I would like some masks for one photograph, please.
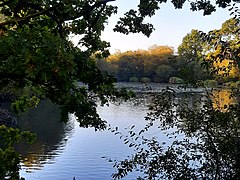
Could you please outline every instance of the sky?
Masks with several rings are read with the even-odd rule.
[[[102,39],[108,41],[111,45],[110,52],[113,53],[117,50],[124,52],[130,50],[134,50],[143,49],[147,50],[150,46],[155,45],[167,45],[173,47],[176,51],[178,46],[181,44],[183,37],[190,33],[192,29],[197,29],[202,31],[207,32],[214,29],[220,29],[223,22],[230,18],[229,12],[227,8],[223,9],[219,9],[211,15],[207,16],[203,16],[203,11],[195,12],[191,11],[188,4],[184,4],[183,9],[175,9],[172,3],[168,2],[162,4],[160,10],[158,10],[155,16],[151,18],[146,21],[151,22],[154,26],[155,30],[149,38],[141,34],[133,34],[125,35],[120,33],[114,32],[112,30],[120,16],[121,16],[130,9],[137,9],[138,0],[117,0],[110,4],[118,6],[118,14],[111,17],[102,35]]]

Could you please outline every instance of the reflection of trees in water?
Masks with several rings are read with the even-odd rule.
[[[116,101],[110,103],[113,104],[117,106],[122,105],[123,105],[130,108],[133,107],[137,107],[137,110],[146,109],[146,106],[150,105],[151,101],[151,100],[153,97],[155,93],[139,92],[135,92],[135,96],[127,100],[127,101],[123,99],[119,99]]]
[[[236,103],[236,98],[233,94],[233,92],[229,89],[214,89],[210,92],[207,93],[210,93],[206,95],[205,93],[183,93],[176,95],[176,102],[180,105],[181,103],[181,107],[184,104],[190,107],[200,109],[208,98],[210,101],[211,99],[213,108],[217,110],[224,111],[231,105],[235,103]]]
[[[36,141],[31,145],[24,143],[17,145],[17,151],[19,151],[22,157],[22,162],[25,167],[32,167],[39,168],[47,162],[50,163],[54,157],[60,153],[66,145],[66,141],[67,137],[71,135],[73,128],[73,122],[70,121],[66,124],[60,122],[61,118],[60,115],[60,111],[57,106],[48,101],[42,101],[37,108],[32,110],[28,113],[21,116],[21,120],[19,120],[19,125],[21,129],[26,130],[30,130],[37,135]]]
[[[195,96],[180,96],[168,90],[158,95],[153,98],[153,104],[150,108],[150,112],[146,118],[148,125],[143,129],[138,132],[134,132],[132,128],[129,131],[129,135],[125,136],[124,143],[135,149],[135,154],[130,158],[120,161],[115,161],[114,164],[118,171],[112,177],[117,178],[127,175],[127,173],[137,169],[143,173],[143,179],[239,179],[240,175],[240,108],[239,103],[228,98],[229,92],[224,90],[220,91],[213,91],[205,95]],[[149,131],[156,122],[160,130],[166,130],[172,133],[167,133],[170,143],[161,142],[164,141],[155,137],[151,138],[145,136],[145,132]],[[211,99],[218,93],[221,101],[220,103],[217,99]],[[113,132],[122,135],[120,131],[114,130]],[[224,110],[220,109],[226,105]]]

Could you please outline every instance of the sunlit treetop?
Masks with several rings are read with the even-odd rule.
[[[239,19],[233,18],[228,19],[230,20],[225,21],[220,29],[211,30],[207,33],[197,30],[193,30],[183,38],[182,44],[178,47],[178,51],[179,57],[185,59],[190,63],[195,61],[195,63],[199,63],[208,70],[208,73],[214,74],[215,77],[223,78],[223,76],[235,78],[239,78],[239,71],[240,49],[240,27],[239,23],[240,23]]]

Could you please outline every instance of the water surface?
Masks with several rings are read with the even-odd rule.
[[[24,144],[19,145],[18,148],[22,155],[22,169],[20,175],[28,180],[35,180],[39,179],[48,180],[74,179],[85,180],[105,180],[112,179],[111,175],[114,171],[112,164],[107,161],[104,157],[121,160],[125,159],[133,153],[133,150],[123,143],[123,140],[116,136],[111,132],[107,130],[103,131],[96,131],[90,128],[86,129],[80,128],[78,122],[77,123],[73,114],[69,116],[68,124],[60,123],[60,113],[59,109],[48,101],[42,101],[38,108],[23,116],[20,124],[23,129],[31,130],[37,133],[37,141],[31,146]],[[131,89],[137,92],[137,97],[126,102],[117,103],[102,107],[98,106],[98,112],[101,118],[107,121],[113,127],[117,127],[123,133],[127,134],[127,132],[132,125],[136,125],[135,130],[139,130],[145,126],[146,122],[144,118],[148,112],[148,106],[151,101],[151,92],[158,93],[168,85],[159,86],[157,83],[150,86],[142,84],[131,84]],[[168,138],[157,128],[143,134],[148,137],[157,136],[160,141],[170,143]],[[194,102],[195,97],[202,93],[203,89],[180,89],[176,86],[172,87],[175,91],[193,93],[192,98],[190,102]],[[136,179],[138,173],[132,173],[124,179]],[[117,84],[122,87],[127,87],[127,83]],[[183,97],[176,97],[180,104]],[[221,106],[225,103],[221,97]]]
[[[31,146],[27,146],[24,144],[18,147],[23,156],[21,166],[22,164],[21,176],[28,180],[41,179],[73,179],[74,176],[76,179],[87,180],[104,180],[111,179],[111,175],[114,171],[112,164],[102,157],[107,157],[121,160],[132,154],[132,150],[117,136],[107,130],[103,131],[96,131],[90,128],[88,129],[80,128],[73,115],[69,115],[69,122],[66,124],[60,123],[59,110],[49,102],[42,102],[38,108],[28,114],[29,121],[24,123],[25,127],[31,128],[35,132],[37,133],[37,141]],[[112,104],[108,107],[98,107],[98,111],[101,117],[114,127],[118,126],[119,130],[123,132],[134,124],[139,128],[143,127],[146,123],[144,119],[148,109],[147,105],[149,96],[143,94],[131,101]],[[125,179],[135,179],[136,175],[132,174]]]

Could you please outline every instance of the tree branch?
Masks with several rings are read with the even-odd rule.
[[[96,8],[98,8],[102,5],[106,5],[108,2],[115,1],[117,0],[99,0],[101,1],[97,1],[94,5],[90,6],[88,10],[86,12],[85,10],[78,14],[78,15],[70,17],[65,19],[65,21],[69,21],[79,18],[87,13],[89,13],[95,9]]]
[[[28,20],[32,18],[38,17],[38,16],[46,14],[52,10],[54,6],[48,9],[44,10],[43,10],[37,13],[33,14],[30,15],[22,18],[13,18],[4,22],[0,23],[0,28],[2,28],[4,26],[11,24],[15,24],[19,22],[22,22]]]
[[[115,0],[100,0],[99,2],[103,3],[107,3],[113,1],[117,1]]]
[[[0,7],[2,7],[9,4],[15,0],[10,0],[5,2],[4,2],[0,4]]]
[[[35,4],[29,3],[26,4],[34,10],[41,11],[30,15],[26,17],[20,18],[14,18],[1,23],[0,24],[0,28],[1,28],[6,25],[13,24],[17,24],[15,23],[22,22],[28,20],[32,18],[35,18],[41,15],[43,15],[45,14],[49,16],[55,21],[56,21],[56,18],[53,18],[53,16],[50,12],[55,9],[54,8],[58,6],[60,4],[55,4],[55,5],[47,9],[44,9]],[[117,1],[115,0],[102,0],[98,1],[87,10],[86,11],[84,10],[76,15],[77,16],[72,16],[64,18],[63,21],[68,21],[73,20],[79,18],[87,13],[89,13],[93,11],[96,8],[100,7],[102,5],[106,5],[106,3],[113,1]],[[11,2],[13,0],[9,0],[8,2],[0,4],[0,6],[7,3]]]
[[[99,19],[101,15],[101,14],[105,8],[106,6],[106,4],[104,4],[100,10],[97,15],[91,23],[90,28],[91,28],[96,24]]]

